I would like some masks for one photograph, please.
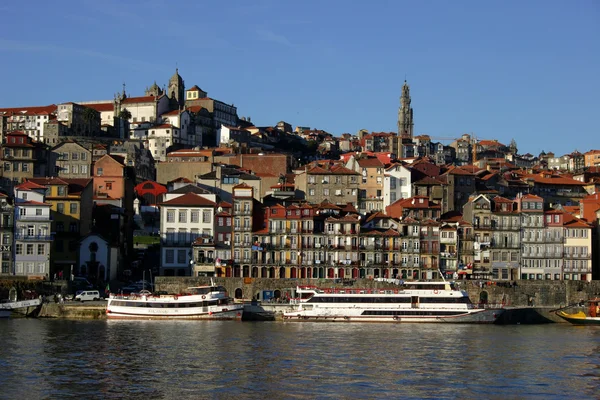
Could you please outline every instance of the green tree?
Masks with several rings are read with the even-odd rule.
[[[126,120],[130,120],[132,117],[132,115],[130,111],[125,108],[119,113],[119,118]]]

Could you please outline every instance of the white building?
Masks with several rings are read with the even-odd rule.
[[[146,124],[142,124],[131,130],[131,139],[142,140],[147,144],[147,147],[154,159],[154,161],[166,161],[166,156],[169,148],[174,145],[181,144],[185,144],[181,137],[180,129],[170,124],[164,124],[156,126],[150,126]]]
[[[36,277],[42,279],[50,279],[50,252],[52,240],[51,227],[51,218],[50,214],[51,204],[45,202],[46,187],[27,181],[15,187],[15,274],[21,276]]]
[[[90,271],[98,271],[96,277],[106,282],[117,279],[117,273],[119,265],[119,248],[116,246],[111,246],[108,241],[98,234],[90,234],[80,240],[79,253],[78,259],[79,261],[78,269],[72,273],[81,276],[87,276]]]
[[[222,145],[220,144],[227,145],[231,142],[240,143],[249,143],[251,135],[249,131],[238,127],[229,126],[221,124],[220,128],[217,131],[216,138],[216,142],[217,146]]]
[[[214,238],[214,218],[216,203],[201,195],[193,193],[185,193],[173,198],[165,195],[166,200],[161,205],[160,212],[161,246],[160,275],[169,276],[191,276],[193,259],[192,245],[198,237]]]
[[[411,170],[402,164],[394,164],[385,169],[383,191],[383,209],[396,202],[397,200],[411,197],[412,183],[411,174]]]

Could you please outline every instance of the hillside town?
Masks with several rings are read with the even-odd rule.
[[[409,84],[405,81],[401,91],[396,131],[333,134],[317,128],[297,126],[281,121],[271,126],[256,126],[251,117],[239,115],[235,104],[213,98],[196,84],[187,89],[177,69],[164,87],[153,82],[139,97],[128,95],[125,85],[111,100],[74,100],[66,103],[0,109],[1,160],[0,181],[1,278],[16,277],[37,280],[84,278],[94,283],[122,280],[148,271],[155,275],[253,278],[388,279],[483,279],[493,281],[540,280],[599,280],[600,149],[583,149],[562,153],[521,154],[514,139],[507,144],[466,132],[449,138],[415,134]],[[146,249],[157,257],[139,257]]]

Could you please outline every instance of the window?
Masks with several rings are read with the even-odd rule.
[[[64,214],[64,203],[57,203],[57,212],[63,214]]]
[[[103,174],[103,168],[99,168],[101,167],[97,168],[97,176],[102,176]]]
[[[17,255],[23,254],[23,244],[16,244],[16,251],[15,249],[16,254],[19,254]]]
[[[34,253],[34,245],[32,244],[27,244],[26,250],[26,254],[29,255],[33,255]]]
[[[187,211],[185,210],[180,210],[179,212],[178,221],[181,223],[186,223]]]
[[[81,174],[87,174],[88,172],[88,166],[86,165],[81,165]]]
[[[58,196],[65,196],[66,192],[66,190],[65,186],[58,186],[57,189]]]
[[[175,223],[175,211],[173,210],[168,210],[167,213],[167,222],[173,223],[174,221]]]
[[[174,250],[172,249],[167,249],[165,253],[165,263],[172,264],[174,263]]]
[[[202,222],[205,223],[211,223],[211,211],[207,210],[204,210],[203,213]]]
[[[185,264],[186,262],[187,257],[186,254],[186,250],[182,249],[179,249],[177,253],[177,263],[180,264]]]
[[[38,244],[37,249],[37,254],[40,255],[45,255],[45,245],[43,244]]]
[[[77,232],[78,231],[77,224],[76,222],[71,222],[69,226],[69,231],[73,233]]]
[[[194,223],[198,223],[199,221],[199,211],[197,210],[192,210],[191,213],[191,222]]]
[[[77,214],[78,210],[78,204],[76,203],[70,203],[70,214]]]
[[[112,184],[112,182],[106,182],[106,190],[111,190],[113,189]]]

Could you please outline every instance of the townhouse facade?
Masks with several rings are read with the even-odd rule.
[[[206,250],[213,250],[212,246],[214,239],[214,226],[213,222],[215,213],[216,203],[202,195],[191,193],[180,194],[163,202],[160,208],[160,237],[161,243],[160,266],[160,275],[171,276],[189,276],[194,273],[208,273],[204,262],[197,264],[192,257],[199,254],[192,253],[192,245],[200,238],[209,240],[206,244],[202,240],[197,243],[210,245]]]
[[[53,240],[51,229],[51,223],[50,204],[45,202],[46,188],[31,182],[25,182],[15,188],[15,239],[14,243],[15,249],[14,255],[15,271],[15,276],[26,276],[31,279],[50,279],[50,264],[51,244]]]
[[[14,273],[13,247],[14,243],[14,207],[9,196],[3,193],[0,193],[0,264],[0,276],[15,274]]]

